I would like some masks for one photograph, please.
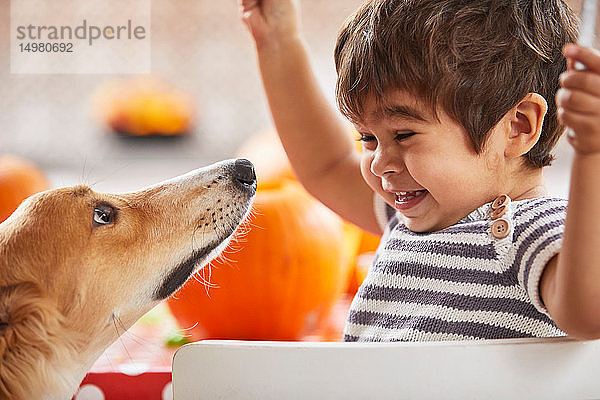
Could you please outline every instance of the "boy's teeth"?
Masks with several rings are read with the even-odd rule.
[[[404,196],[409,194],[414,195],[420,194],[426,191],[424,190],[416,190],[418,191],[413,191],[405,192],[401,191],[397,193],[400,195],[402,195]]]
[[[417,190],[419,191],[402,192],[404,191],[397,192],[397,200],[400,201],[407,201],[412,199],[426,192],[426,190]]]

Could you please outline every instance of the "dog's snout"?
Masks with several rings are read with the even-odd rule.
[[[234,164],[233,173],[233,177],[235,181],[248,186],[252,186],[256,184],[256,176],[253,164],[249,160],[245,159],[237,159]]]

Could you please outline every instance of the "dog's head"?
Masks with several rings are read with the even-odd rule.
[[[29,198],[0,227],[0,356],[6,357],[6,347],[10,347],[7,336],[14,340],[35,322],[41,328],[55,325],[55,331],[69,330],[72,339],[96,337],[99,352],[159,301],[171,295],[199,268],[206,264],[224,249],[238,226],[248,212],[256,189],[253,166],[248,160],[233,160],[219,163],[132,193],[120,194],[99,194],[84,185],[47,191]]]

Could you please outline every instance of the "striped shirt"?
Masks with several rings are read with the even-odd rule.
[[[509,222],[509,235],[499,240],[491,234],[491,203],[482,206],[454,225],[439,231],[427,233],[413,232],[400,223],[397,214],[387,205],[388,222],[373,263],[350,308],[344,334],[344,341],[431,341],[560,336],[565,335],[550,319],[542,303],[538,286],[545,265],[560,250],[567,204],[566,200],[550,198],[539,198],[510,202],[503,218]]]

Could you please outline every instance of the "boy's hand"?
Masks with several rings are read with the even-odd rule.
[[[240,0],[240,10],[242,19],[247,26],[253,37],[257,45],[260,46],[270,41],[279,41],[297,37],[299,30],[299,26],[298,7],[297,0]]]
[[[560,80],[562,88],[556,93],[556,101],[558,109],[558,117],[561,122],[573,131],[568,136],[568,140],[578,154],[600,153],[600,52],[594,49],[586,48],[572,44],[564,46],[563,53],[568,61],[568,70],[561,75]],[[586,66],[586,70],[579,70],[575,68],[575,62],[579,62]]]

